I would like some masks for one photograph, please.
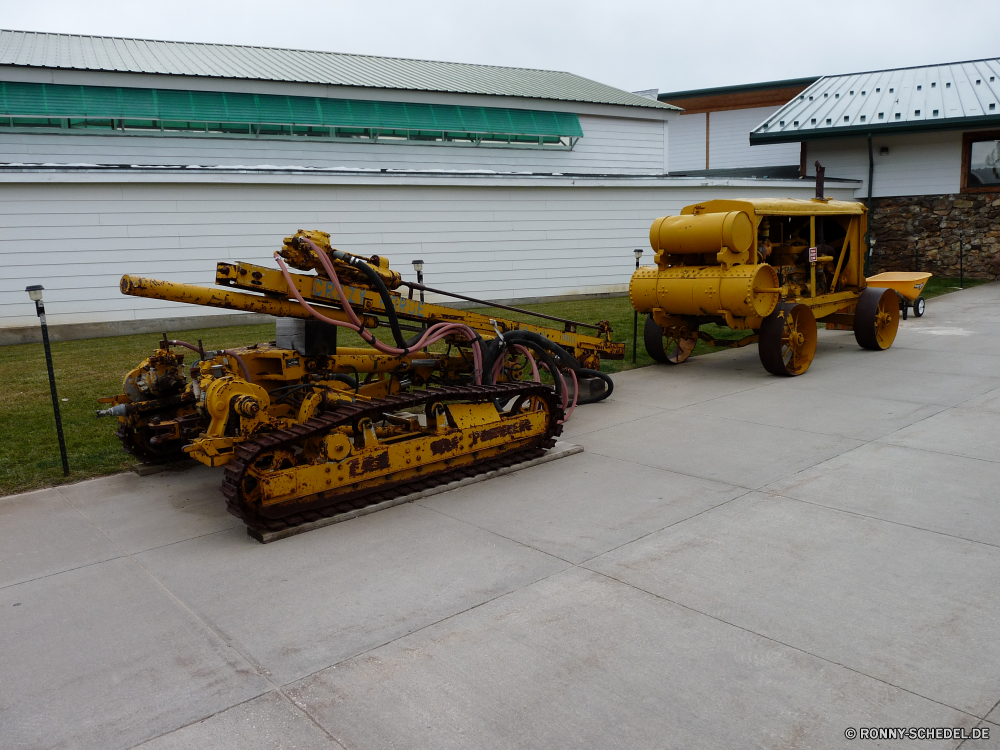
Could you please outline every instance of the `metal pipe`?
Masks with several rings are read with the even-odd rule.
[[[27,292],[32,296],[40,322],[48,376],[55,420],[58,443],[60,451],[62,467],[64,476],[68,476],[70,472],[58,398],[49,338],[47,328],[47,323],[44,305],[41,294],[43,288],[40,284],[25,288]]]
[[[306,308],[296,302],[234,291],[126,275],[121,278],[120,289],[123,294],[140,297],[187,303],[211,307],[268,314],[279,317],[310,319],[312,316]],[[328,317],[345,323],[349,322],[347,314],[341,310],[322,308]],[[378,324],[369,316],[365,316],[365,326],[374,328]]]
[[[863,272],[866,277],[870,270],[870,261],[872,253],[871,237],[873,185],[874,165],[872,138],[872,134],[868,132],[867,139],[869,162],[867,203],[868,215],[868,220],[866,224],[865,245],[866,251]]]
[[[429,287],[416,283],[404,281],[400,284],[411,288],[480,304],[486,307],[492,307],[520,313],[536,317],[555,321],[570,325],[599,330],[598,326],[540,313],[524,309],[478,299]]]

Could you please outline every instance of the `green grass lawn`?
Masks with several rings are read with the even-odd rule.
[[[126,470],[133,462],[116,439],[117,419],[95,419],[98,397],[119,394],[124,375],[155,350],[160,334],[136,335],[52,343],[53,359],[71,471],[67,479],[62,474],[42,344],[31,344],[0,347],[0,426],[0,496]],[[641,343],[643,319],[639,319],[637,363],[632,365],[632,339],[633,311],[626,296],[601,299],[524,305],[527,309],[589,323],[607,319],[612,323],[613,340],[626,343],[626,358],[621,361],[603,361],[602,370],[611,373],[653,364]],[[274,324],[193,330],[169,335],[194,343],[201,337],[207,349],[226,348],[273,340]],[[958,289],[958,279],[932,279],[924,295],[929,298]],[[717,338],[739,338],[747,333],[708,325],[701,329]],[[493,308],[476,310],[496,316],[524,320],[528,317]],[[358,336],[342,331],[339,343],[344,346],[361,346]],[[695,356],[716,350],[699,341]],[[966,280],[966,287],[985,282],[978,280]]]

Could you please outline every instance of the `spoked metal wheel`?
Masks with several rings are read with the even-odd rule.
[[[876,351],[888,349],[892,344],[897,333],[900,315],[897,293],[891,289],[868,287],[862,293],[856,307],[854,321],[854,332],[857,343],[864,348]]]
[[[647,351],[655,361],[666,364],[678,364],[689,358],[697,343],[697,338],[691,335],[686,329],[670,328],[665,330],[654,321],[653,316],[648,314],[644,328],[644,344]]]
[[[817,339],[817,327],[814,315],[806,305],[785,302],[764,320],[759,333],[758,350],[761,361],[765,369],[772,374],[788,376],[800,375],[807,371],[815,354]]]

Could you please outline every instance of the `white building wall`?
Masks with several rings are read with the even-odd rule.
[[[749,141],[749,133],[779,109],[778,107],[761,107],[763,108],[741,109],[713,112],[710,117],[710,169],[799,165],[799,143],[777,144],[751,147]],[[704,144],[704,136],[700,141]]]
[[[873,197],[946,194],[959,192],[961,175],[962,132],[933,132],[927,133],[886,135],[873,137],[874,172]],[[867,137],[814,140],[807,142],[807,162],[809,175],[815,173],[814,161],[818,160],[825,167],[827,176],[849,178],[863,181],[855,194],[858,198],[866,198],[869,165]],[[884,156],[879,152],[884,145],[890,152]]]
[[[0,163],[148,165],[253,166],[261,165],[361,169],[478,170],[585,173],[590,174],[662,174],[666,158],[665,121],[580,115],[580,122],[584,134],[572,151],[560,150],[426,145],[402,142],[377,144],[297,139],[246,139],[226,137],[182,137],[109,134],[44,134],[0,133]]]
[[[216,262],[241,260],[273,266],[272,254],[297,228],[328,230],[336,246],[354,253],[387,255],[392,266],[412,280],[412,258],[424,259],[427,284],[492,300],[559,295],[624,291],[634,267],[633,248],[648,248],[648,229],[652,220],[708,198],[773,196],[808,197],[814,188],[810,182],[711,181],[700,179],[594,181],[587,184],[534,185],[524,181],[493,179],[492,184],[353,184],[195,184],[151,177],[145,182],[101,182],[82,176],[36,176],[30,182],[9,173],[0,185],[0,261],[6,271],[0,279],[0,328],[37,325],[34,310],[23,290],[27,284],[43,283],[51,324],[122,321],[211,314],[208,308],[122,296],[117,285],[125,273],[211,286]],[[851,190],[833,190],[833,196],[849,199]]]
[[[706,129],[704,113],[679,116],[670,122],[670,149],[669,170],[675,172],[687,170],[705,169],[705,139]]]

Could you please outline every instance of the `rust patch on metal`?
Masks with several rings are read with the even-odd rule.
[[[443,438],[430,442],[430,450],[433,455],[442,455],[448,453],[452,453],[458,450],[461,438],[457,435],[451,438]]]
[[[352,460],[349,464],[349,473],[351,477],[356,477],[387,469],[390,467],[390,461],[388,449],[379,453],[367,456],[361,460]]]

